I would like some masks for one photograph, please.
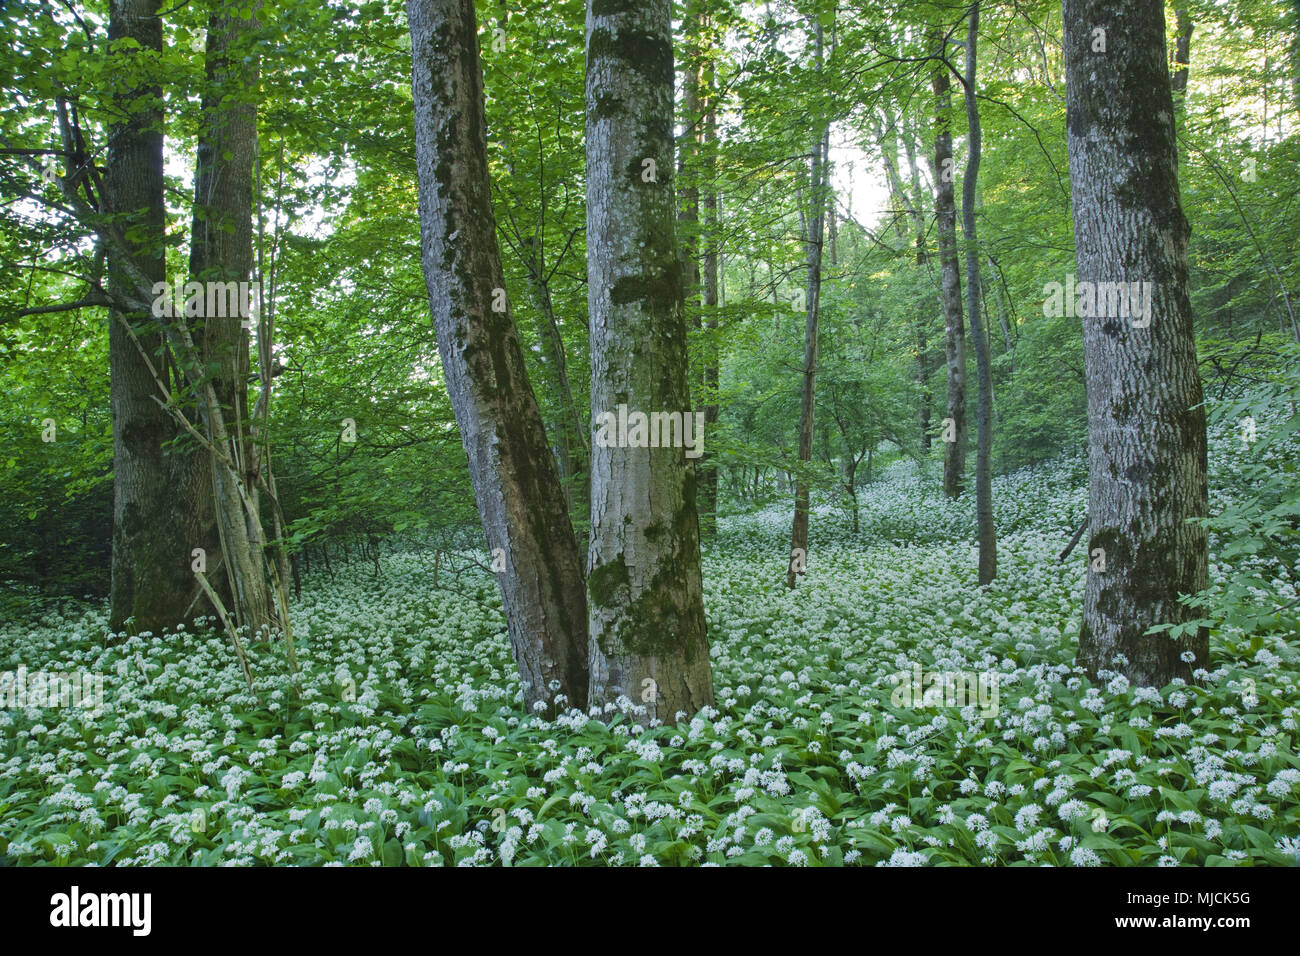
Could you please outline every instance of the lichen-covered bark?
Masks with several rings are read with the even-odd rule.
[[[110,316],[109,347],[114,455],[114,505],[110,626],[116,630],[133,618],[135,629],[159,633],[182,620],[188,593],[190,553],[172,520],[174,495],[170,486],[174,456],[163,445],[175,437],[175,426],[155,400],[159,391],[147,365],[116,312]],[[117,89],[112,99],[117,120],[110,133],[104,187],[104,211],[120,218],[120,231],[131,251],[131,261],[151,282],[164,279],[163,120],[160,89],[154,84]],[[110,6],[109,40],[133,39],[139,47],[113,50],[124,61],[139,60],[161,51],[162,41],[159,0],[114,0]],[[108,259],[109,287],[139,299],[138,284],[126,275],[120,256],[110,248]],[[145,349],[157,353],[163,340],[151,315],[127,315]],[[140,66],[124,66],[121,76],[133,76]]]
[[[622,404],[639,411],[687,411],[690,405],[681,259],[676,238],[674,197],[672,3],[668,0],[589,0],[586,21],[588,282],[593,418]],[[691,715],[714,701],[703,606],[694,467],[682,448],[599,447],[592,443],[591,536],[588,561],[590,690],[592,704],[609,702],[624,694],[647,710],[642,719],[671,722],[679,711]]]
[[[1177,602],[1179,594],[1196,593],[1208,584],[1206,530],[1188,521],[1207,515],[1206,435],[1188,292],[1188,224],[1180,205],[1171,87],[1166,57],[1164,5],[1158,0],[1064,0],[1068,144],[1074,212],[1077,282],[1152,282],[1149,327],[1135,327],[1132,317],[1083,317],[1090,446],[1089,562],[1078,660],[1090,673],[1113,668],[1139,684],[1158,685],[1208,665],[1208,638],[1203,630],[1176,641],[1163,634],[1144,636],[1152,624],[1187,621],[1191,612]],[[1098,29],[1105,31],[1105,52],[1093,52]],[[1194,658],[1189,664],[1179,657],[1189,650]]]
[[[555,698],[552,683],[574,705],[586,705],[586,604],[578,548],[536,399],[528,379],[518,335],[509,311],[493,312],[494,289],[504,289],[487,168],[483,89],[473,0],[407,0],[413,54],[413,85],[422,259],[445,380],[454,407],[489,548],[504,551],[506,568],[498,574],[512,647],[530,705]]]
[[[948,498],[958,498],[963,491],[967,441],[966,404],[966,342],[956,242],[955,167],[953,161],[950,111],[951,105],[951,84],[946,65],[939,63],[932,70],[932,88],[936,98],[935,127],[936,226],[941,279],[941,301],[945,318],[947,379],[946,410],[951,428],[945,430],[944,453],[944,491]],[[936,31],[930,38],[932,46],[940,47],[944,36]]]

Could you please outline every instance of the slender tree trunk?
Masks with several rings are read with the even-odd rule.
[[[990,583],[996,575],[996,533],[991,495],[992,394],[990,343],[981,306],[980,257],[976,227],[976,194],[981,153],[981,129],[975,83],[976,77],[979,12],[980,3],[972,4],[968,23],[964,95],[969,129],[967,169],[963,178],[963,231],[966,244],[967,302],[977,361],[977,437],[976,504],[979,548],[978,579],[981,586]]]
[[[884,162],[888,185],[900,212],[905,211],[912,223],[915,260],[918,270],[925,268],[927,261],[924,219],[915,201],[915,194],[909,194],[898,168],[896,135],[886,135],[883,128],[877,124],[876,134]],[[929,453],[931,445],[930,423],[932,398],[928,385],[931,372],[927,325],[931,313],[927,305],[923,304],[919,307],[915,323],[915,336],[917,345],[915,379],[918,389],[917,421],[919,441],[923,452]],[[913,159],[910,145],[908,150],[909,160]],[[915,181],[915,166],[911,173]]]
[[[707,336],[704,349],[705,411],[706,434],[711,432],[719,417],[718,391],[720,380],[720,367],[717,312],[721,304],[719,202],[716,180],[717,116],[714,102],[715,88],[715,70],[711,59],[705,66],[702,89],[707,102],[704,127],[703,158],[706,182],[702,200],[704,211],[704,305]],[[704,536],[711,536],[716,530],[718,493],[718,473],[714,455],[706,450],[704,457],[697,462],[697,472],[699,476],[701,529]]]
[[[1293,105],[1296,110],[1300,112],[1300,0],[1292,0],[1291,7],[1292,31],[1290,43],[1290,59]]]
[[[1171,91],[1178,99],[1186,92],[1189,75],[1190,53],[1190,44],[1194,27],[1194,23],[1187,8],[1181,5],[1175,9],[1176,27],[1177,31],[1174,50],[1174,59],[1175,69],[1171,78]]]
[[[586,609],[579,551],[536,399],[529,382],[516,329],[509,312],[492,309],[505,285],[496,236],[487,165],[483,85],[473,0],[407,0],[411,36],[422,259],[445,380],[455,410],[488,546],[494,557],[504,556],[504,570],[497,572],[513,652],[530,707],[565,694],[569,705],[586,706]]]
[[[811,207],[807,221],[807,278],[805,344],[798,443],[798,460],[805,466],[811,459],[814,428],[815,382],[818,350],[819,310],[825,213],[827,202],[826,190],[829,142],[829,123],[812,148],[810,184]],[[808,551],[810,488],[806,475],[802,470],[796,480],[794,517],[792,522],[791,557],[787,568],[786,585],[793,589],[805,571]],[[823,29],[819,21],[816,27],[816,58],[818,73],[822,68],[823,46]]]
[[[1194,520],[1208,515],[1205,423],[1188,291],[1188,225],[1180,204],[1171,88],[1166,57],[1164,7],[1160,0],[1064,0],[1068,144],[1074,214],[1077,283],[1128,283],[1126,301],[1109,294],[1093,306],[1080,294],[1089,414],[1089,560],[1078,661],[1093,676],[1105,669],[1119,671],[1135,683],[1160,686],[1177,676],[1190,680],[1195,669],[1208,667],[1208,638],[1204,628],[1176,640],[1165,634],[1145,635],[1152,624],[1185,622],[1195,615],[1177,599],[1207,587],[1207,535]],[[1096,28],[1105,29],[1105,53],[1097,49]]]
[[[1002,289],[1001,274],[997,264],[992,257],[988,256],[987,261],[994,280],[993,284],[998,311],[999,322],[1004,342],[1004,355],[1009,355],[1013,350],[1014,344]],[[1014,365],[1008,365],[1008,379],[1014,375]]]
[[[135,631],[160,633],[182,621],[190,599],[192,547],[182,528],[175,524],[173,473],[177,460],[189,458],[163,446],[176,437],[176,426],[156,400],[159,389],[144,357],[122,322],[129,322],[147,353],[158,354],[166,346],[155,319],[146,313],[123,315],[115,310],[109,319],[110,389],[113,416],[114,492],[110,627],[119,631],[132,619]],[[104,189],[104,213],[118,217],[132,265],[151,282],[164,282],[163,117],[160,86],[148,82],[115,95],[112,106],[117,119],[110,133]],[[134,64],[120,68],[121,75],[150,75],[144,59],[162,52],[162,29],[158,0],[112,0],[109,16],[109,42],[134,41],[133,48],[114,47],[112,56]],[[130,275],[122,253],[110,246],[107,253],[109,289],[137,297],[138,284]]]
[[[924,303],[919,310],[916,323],[917,361],[917,375],[920,397],[918,423],[922,452],[928,455],[932,444],[932,423],[933,394],[931,379],[939,364],[939,358],[929,341],[935,313]],[[915,262],[918,268],[930,271],[926,232],[926,223],[919,204],[922,191],[913,130],[904,127],[902,141],[908,163],[911,188],[909,202],[915,233]]]
[[[539,340],[544,365],[551,376],[551,388],[560,407],[559,420],[554,423],[553,430],[561,450],[558,463],[566,501],[570,511],[585,515],[589,508],[589,451],[587,445],[588,430],[575,399],[568,373],[566,350],[550,291],[549,283],[545,280],[545,263],[535,242],[529,236],[524,243],[530,255],[525,262],[534,299],[542,318],[539,324]]]
[[[947,377],[947,418],[944,423],[944,491],[946,496],[955,499],[963,492],[967,441],[966,406],[966,338],[962,308],[956,237],[955,168],[952,153],[950,78],[946,66],[940,62],[932,71],[932,88],[936,96],[935,140],[936,215],[941,278],[941,299],[945,318]],[[936,46],[942,42],[942,34],[934,33],[931,41]]]
[[[680,712],[691,716],[714,701],[703,603],[694,466],[684,447],[646,447],[646,436],[607,421],[624,405],[628,414],[680,413],[691,422],[681,255],[676,241],[674,193],[672,2],[649,0],[634,5],[590,0],[586,18],[586,133],[588,278],[593,424],[604,421],[593,445],[591,535],[588,564],[590,676],[592,705],[613,703],[623,695],[646,708],[640,720],[672,722]]]

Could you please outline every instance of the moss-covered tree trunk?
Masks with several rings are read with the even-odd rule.
[[[422,259],[445,380],[457,418],[478,507],[500,585],[511,643],[530,707],[563,692],[571,705],[586,706],[586,603],[578,548],[538,405],[528,378],[518,335],[504,297],[504,279],[497,242],[487,166],[484,98],[473,0],[407,0],[413,52],[413,80]]]
[[[956,234],[955,165],[952,153],[951,111],[951,82],[946,63],[936,63],[932,71],[931,83],[935,98],[935,136],[936,226],[941,279],[941,301],[945,319],[947,376],[946,417],[941,437],[944,443],[944,493],[949,498],[958,498],[963,490],[968,435],[966,417],[966,390],[967,380],[966,341],[959,272]],[[945,54],[943,33],[935,31],[930,34],[930,41],[940,55]]]
[[[668,0],[589,0],[586,19],[586,115],[588,284],[593,422],[606,413],[682,413],[691,421],[681,256],[676,237],[674,196],[672,3]],[[621,427],[592,444],[591,531],[588,566],[591,703],[609,703],[624,695],[647,709],[641,719],[672,722],[679,711],[691,716],[714,699],[703,605],[694,465],[682,441],[656,448]]]
[[[1130,283],[1127,310],[1110,295],[1095,309],[1080,299],[1086,366],[1090,447],[1089,560],[1078,660],[1092,674],[1110,668],[1143,685],[1160,685],[1208,664],[1208,638],[1203,630],[1175,641],[1164,634],[1145,636],[1152,624],[1188,621],[1192,613],[1177,600],[1207,585],[1207,531],[1188,520],[1207,516],[1206,433],[1188,290],[1188,225],[1180,204],[1171,84],[1166,56],[1164,4],[1158,0],[1063,0],[1068,141],[1076,247],[1077,283]]]
[[[176,437],[176,426],[157,400],[160,394],[149,365],[122,321],[129,322],[145,351],[155,357],[165,345],[157,320],[147,312],[126,315],[113,311],[109,332],[110,390],[113,416],[114,490],[110,627],[120,630],[131,618],[135,629],[159,633],[183,620],[191,589],[190,547],[176,521],[173,468],[188,457],[163,446]],[[104,187],[104,211],[113,217],[136,269],[150,282],[164,281],[163,117],[160,88],[151,76],[150,57],[160,53],[163,39],[158,0],[115,0],[110,4],[109,41],[133,40],[134,47],[114,46],[113,56],[122,62],[115,74],[111,101],[116,120],[110,132]],[[109,289],[139,301],[143,296],[137,280],[128,275],[122,252],[112,245],[108,250]]]

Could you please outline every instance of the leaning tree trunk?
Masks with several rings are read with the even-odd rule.
[[[967,287],[967,302],[977,361],[977,437],[976,504],[979,554],[978,561],[978,581],[981,586],[990,583],[996,575],[996,535],[992,502],[991,477],[992,390],[990,345],[981,304],[980,266],[975,203],[981,152],[981,128],[975,89],[977,54],[979,5],[977,1],[971,8],[968,24],[964,97],[968,121],[968,161],[963,180],[963,228],[966,245]]]
[[[1188,225],[1180,204],[1171,87],[1166,57],[1164,4],[1158,0],[1063,0],[1069,155],[1088,400],[1090,467],[1088,540],[1090,553],[1078,661],[1094,677],[1103,669],[1117,670],[1137,684],[1160,685],[1208,666],[1208,638],[1204,628],[1177,639],[1145,633],[1153,624],[1186,622],[1194,615],[1177,598],[1208,586],[1206,529],[1188,521],[1207,516],[1206,433],[1188,290]],[[1090,308],[1082,282],[1111,284]]]
[[[674,199],[672,2],[651,0],[635,5],[591,0],[586,15],[586,151],[588,195],[588,280],[593,422],[625,405],[626,414],[680,413],[691,422],[681,257],[676,240]],[[591,536],[588,561],[590,690],[592,704],[610,703],[623,694],[647,708],[642,719],[672,722],[680,711],[691,715],[714,701],[703,603],[694,466],[683,447],[647,447],[620,426],[616,435],[592,443]]]
[[[826,191],[829,144],[829,122],[813,145],[810,169],[810,196],[812,205],[807,220],[807,279],[805,329],[805,351],[802,374],[801,407],[798,436],[798,461],[805,467],[799,471],[795,489],[795,506],[792,524],[791,546],[786,578],[787,588],[794,588],[806,570],[809,532],[810,488],[806,467],[811,459],[814,428],[815,382],[818,353],[819,314],[825,216],[827,203]],[[816,25],[815,57],[818,74],[822,71],[823,47],[823,28],[819,20]]]
[[[586,706],[586,608],[579,552],[537,402],[529,381],[516,329],[508,310],[494,311],[504,289],[487,169],[484,97],[473,0],[407,0],[413,55],[413,81],[422,260],[445,379],[457,418],[482,522],[498,574],[510,638],[529,706],[554,699],[558,690],[571,705]]]
[[[945,63],[938,63],[932,72],[932,88],[936,98],[935,127],[936,220],[941,277],[941,297],[946,327],[947,413],[942,434],[944,445],[944,493],[949,498],[958,498],[963,491],[967,441],[966,404],[966,341],[961,296],[956,237],[955,168],[952,152],[950,80]],[[933,44],[942,44],[944,40],[942,33],[933,33]]]
[[[163,446],[177,435],[174,422],[157,401],[157,382],[126,325],[130,324],[144,350],[155,355],[165,347],[156,319],[145,313],[127,315],[114,310],[109,327],[110,394],[113,415],[114,483],[110,626],[116,632],[131,619],[135,630],[160,633],[184,620],[189,594],[192,547],[174,521],[172,478],[175,452]],[[109,290],[139,299],[140,282],[128,274],[128,261],[149,282],[165,282],[164,238],[163,121],[160,86],[148,81],[113,92],[112,108],[118,119],[110,132],[104,188],[104,213],[116,217],[126,250],[110,246],[107,255]],[[116,0],[110,5],[109,42],[134,41],[132,48],[114,47],[112,57],[134,62],[116,71],[117,76],[150,76],[147,58],[162,51],[160,0]]]

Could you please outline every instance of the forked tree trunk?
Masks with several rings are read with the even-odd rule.
[[[413,80],[422,259],[445,380],[454,407],[489,549],[505,563],[498,576],[512,648],[530,707],[564,694],[571,705],[586,706],[586,608],[578,547],[510,311],[493,311],[494,290],[504,290],[487,167],[484,98],[473,0],[407,0],[413,52]]]
[[[1063,0],[1068,140],[1076,247],[1076,283],[1141,283],[1127,310],[1110,301],[1082,317],[1088,403],[1090,463],[1088,543],[1090,551],[1078,661],[1091,675],[1110,668],[1143,685],[1161,685],[1178,676],[1191,680],[1193,669],[1208,667],[1208,636],[1203,628],[1176,640],[1164,634],[1145,636],[1152,624],[1187,622],[1194,614],[1177,599],[1207,587],[1207,532],[1191,520],[1207,516],[1206,431],[1188,291],[1188,225],[1180,204],[1171,88],[1166,56],[1164,4],[1158,0]],[[1145,297],[1150,311],[1130,305]]]
[[[690,413],[682,264],[676,239],[674,195],[672,3],[668,0],[644,0],[638,4],[591,1],[586,15],[586,147],[588,202],[588,281],[593,421],[625,404],[631,413]],[[636,435],[620,434],[592,444],[591,535],[588,566],[591,702],[602,705],[624,695],[646,708],[643,720],[673,721],[680,711],[691,716],[714,700],[703,604],[694,466],[683,447],[633,447]]]

